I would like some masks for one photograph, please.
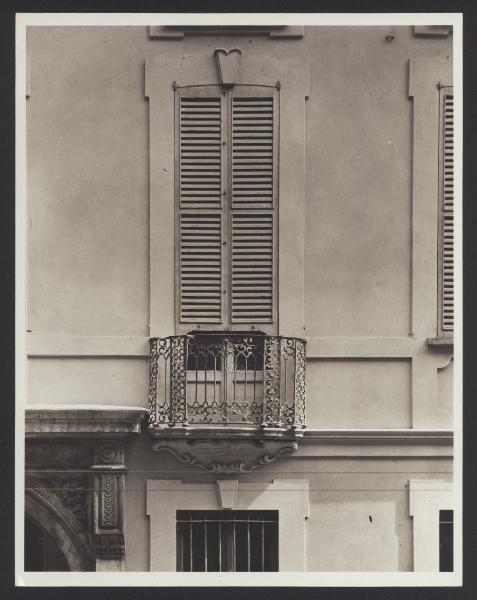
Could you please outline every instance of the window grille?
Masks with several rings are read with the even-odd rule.
[[[177,570],[201,572],[237,571],[241,572],[278,571],[278,510],[257,511],[249,510],[214,510],[210,511],[196,510],[190,511],[180,510],[176,512],[177,556]]]

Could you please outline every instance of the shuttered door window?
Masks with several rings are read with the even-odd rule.
[[[453,88],[449,86],[441,87],[440,104],[440,219],[439,228],[440,232],[439,241],[440,248],[439,255],[439,335],[446,336],[451,335],[454,329],[454,131],[454,107]]]
[[[276,285],[277,233],[278,90],[273,87],[239,86],[226,91],[214,86],[176,88],[176,192],[178,207],[178,261],[177,288],[178,330],[182,332],[194,329],[194,324],[206,329],[260,329],[272,333],[276,332]]]

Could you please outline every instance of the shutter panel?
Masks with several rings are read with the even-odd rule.
[[[223,271],[222,248],[223,234],[222,185],[222,142],[223,106],[221,97],[202,97],[197,92],[197,96],[179,95],[178,108],[179,116],[178,137],[179,141],[178,156],[179,238],[179,305],[180,321],[184,323],[221,323],[223,318]]]
[[[232,97],[232,193],[231,236],[232,240],[231,273],[231,324],[262,323],[274,323],[274,286],[275,259],[274,220],[276,166],[277,121],[276,98],[268,91],[266,96]]]
[[[268,332],[275,325],[276,217],[276,196],[278,121],[278,89],[256,86],[239,86],[224,94],[221,88],[210,86],[196,87],[176,88],[176,193],[178,212],[177,293],[178,329],[182,332],[190,330],[189,324],[201,324],[212,329],[232,328],[238,330],[253,324],[263,324]]]
[[[214,323],[221,322],[222,316],[222,235],[221,214],[197,214],[183,211],[180,216],[180,282],[181,322],[209,322]]]
[[[234,213],[232,217],[232,322],[237,323],[257,322],[268,323],[273,321],[273,214]]]
[[[221,98],[180,97],[180,208],[221,208],[221,132],[222,120]]]
[[[256,207],[273,208],[273,113],[274,101],[273,97],[244,98],[240,97],[233,97],[233,113],[232,192],[232,202],[233,208],[245,208]]]
[[[442,129],[443,133],[442,150],[442,240],[441,306],[442,310],[442,323],[441,327],[443,331],[452,331],[454,327],[454,145],[453,122],[454,111],[453,106],[453,94],[445,92],[443,96],[443,114]]]

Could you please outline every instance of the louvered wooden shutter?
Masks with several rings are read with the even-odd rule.
[[[231,268],[231,322],[236,324],[257,323],[270,323],[274,322],[275,254],[275,227],[277,144],[278,120],[276,96],[267,89],[264,95],[234,95],[232,99],[232,172],[231,231],[232,245]]]
[[[176,195],[178,202],[177,303],[179,330],[186,331],[195,328],[189,324],[204,325],[203,329],[247,329],[253,327],[271,332],[276,325],[276,237],[278,137],[278,92],[275,88],[255,86],[238,86],[226,92],[213,86],[181,88],[176,91]]]
[[[454,327],[454,135],[453,131],[454,121],[454,111],[453,92],[451,87],[443,87],[441,95],[441,217],[441,285],[440,296],[441,318],[441,329],[443,334],[453,331]]]
[[[176,159],[178,174],[176,180],[179,202],[179,267],[178,298],[180,323],[223,323],[223,220],[222,179],[223,159],[222,144],[224,117],[224,101],[220,92],[207,89],[201,92],[192,89],[192,96],[185,92],[178,94],[176,105],[178,116]]]

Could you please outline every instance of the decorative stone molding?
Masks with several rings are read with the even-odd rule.
[[[32,406],[27,408],[25,412],[25,428],[27,437],[39,436],[43,434],[54,434],[58,435],[67,434],[96,434],[109,433],[119,434],[140,433],[142,424],[146,415],[145,409],[139,408],[114,406],[106,407],[96,407],[88,404],[82,407],[53,406],[41,407]]]
[[[100,510],[100,518],[99,527],[102,529],[113,529],[119,527],[118,492],[120,485],[120,480],[118,475],[114,474],[106,474],[101,477],[101,501],[99,506]]]
[[[344,443],[375,443],[379,445],[424,444],[432,444],[453,445],[453,431],[448,429],[347,429],[309,429],[304,432],[304,439],[303,444],[308,443],[319,443],[321,442],[343,444]]]
[[[28,469],[38,469],[42,470],[59,468],[72,470],[89,468],[93,462],[93,449],[90,441],[76,438],[68,441],[62,440],[51,440],[30,438],[25,446],[25,463]]]
[[[236,504],[239,481],[235,479],[233,480],[228,479],[224,480],[219,479],[217,482],[217,488],[219,496],[219,500],[221,508],[226,509],[234,509]]]
[[[89,468],[93,473],[94,503],[94,545],[97,560],[117,560],[125,555],[125,546],[123,526],[124,516],[124,493],[126,468],[124,464],[124,446],[120,440],[101,440],[94,447],[94,464]],[[101,563],[102,571],[105,563]]]
[[[116,465],[123,466],[124,462],[124,445],[115,441],[106,441],[108,442],[97,444],[95,447],[95,467],[103,464],[110,465]]]
[[[153,449],[158,452],[165,451],[171,453],[181,462],[188,465],[199,467],[211,473],[240,473],[252,471],[260,466],[274,462],[280,455],[297,450],[298,446],[297,442],[289,439],[234,439],[218,438],[178,439],[164,439],[153,443]]]
[[[225,87],[233,87],[235,83],[238,71],[239,63],[241,52],[241,48],[234,48],[227,50],[223,48],[216,48],[214,54],[217,62],[220,84]]]
[[[113,559],[113,560],[124,557],[125,551],[125,546],[124,535],[122,534],[113,534],[105,535],[99,534],[95,536],[95,545],[97,558],[102,559]]]
[[[43,499],[50,507],[54,507],[56,512],[61,514],[71,525],[77,533],[87,534],[89,530],[89,518],[88,495],[89,483],[88,476],[77,473],[68,473],[64,474],[48,470],[44,472],[27,472],[25,486],[27,494],[35,494]]]
[[[272,26],[268,25],[256,26],[237,26],[227,25],[193,26],[149,26],[149,38],[163,40],[182,40],[185,36],[196,35],[267,35],[272,39],[301,39],[304,35],[304,26]]]
[[[86,530],[88,526],[88,509],[87,500],[88,480],[85,476],[72,479],[67,479],[59,482],[59,487],[57,493],[65,506],[69,508],[74,515]]]
[[[97,435],[85,435],[65,441],[64,436],[51,435],[51,428],[49,433],[27,438],[26,447],[26,495],[39,498],[67,523],[88,549],[90,560],[96,560],[96,571],[119,571],[124,569],[125,540],[123,528],[125,476],[127,469],[124,463],[125,455],[123,439],[125,432],[120,432],[117,437],[110,437],[110,431],[97,440]],[[130,422],[123,421],[124,430],[130,430]],[[80,429],[85,425],[85,419],[79,419]],[[51,425],[56,426],[56,418],[48,420]],[[68,411],[68,417],[76,411]]]
[[[71,519],[68,513],[55,502],[56,497],[47,494],[41,493],[34,489],[27,487],[25,497],[25,513],[36,523],[54,540],[66,559],[71,571],[94,571],[94,563],[91,550],[88,533],[79,531],[76,526],[77,521],[75,518]]]

